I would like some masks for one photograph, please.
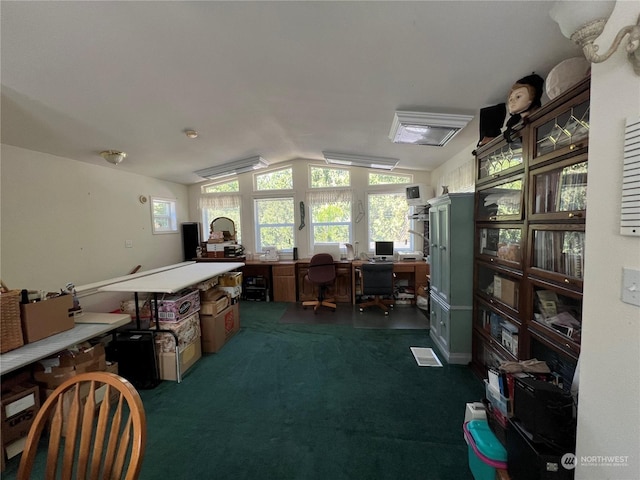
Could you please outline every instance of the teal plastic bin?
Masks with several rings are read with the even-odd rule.
[[[463,428],[464,432],[464,437],[468,444],[468,456],[469,466],[475,480],[494,480],[496,476],[496,469],[507,469],[507,453],[504,447],[493,433],[490,428],[486,420],[473,420],[464,424]]]

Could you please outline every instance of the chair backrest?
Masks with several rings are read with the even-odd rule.
[[[311,282],[319,284],[331,282],[336,278],[336,272],[334,260],[331,254],[325,253],[320,253],[313,256],[310,261],[308,272],[308,277]]]
[[[393,263],[364,263],[362,266],[362,292],[366,295],[393,295]]]
[[[45,479],[103,479],[122,478],[133,480],[139,476],[146,444],[146,418],[141,398],[131,383],[118,375],[106,372],[91,372],[77,375],[64,382],[48,397],[38,412],[30,429],[20,463],[17,478],[21,480],[29,479],[33,468],[40,439],[47,424],[49,424],[49,441],[46,460]]]

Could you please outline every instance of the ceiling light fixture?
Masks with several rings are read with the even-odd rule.
[[[330,164],[346,166],[352,166],[392,171],[397,165],[399,160],[391,158],[375,157],[371,156],[357,155],[333,152],[323,152],[323,155],[327,164]]]
[[[612,45],[607,52],[601,55],[597,53],[600,47],[593,43],[601,34],[615,6],[616,1],[556,1],[550,11],[550,17],[557,22],[563,35],[581,47],[587,60],[592,63],[600,63],[608,59],[618,48],[625,36],[629,36],[626,48],[627,56],[636,74],[640,76],[640,17],[635,25],[630,25],[622,28],[616,36]]]
[[[394,143],[424,145],[441,147],[446,145],[453,137],[473,119],[473,115],[446,114],[421,112],[403,111],[396,111],[394,117],[389,135],[389,137]]]
[[[188,138],[193,139],[197,138],[199,134],[198,133],[197,131],[193,130],[185,130],[185,134]]]
[[[127,154],[123,152],[115,150],[106,150],[108,151],[103,151],[99,154],[107,161],[115,165],[119,164],[126,158]]]
[[[196,171],[194,173],[204,178],[211,179],[215,179],[227,176],[240,174],[249,172],[267,167],[269,164],[265,159],[260,156],[257,156],[231,162],[225,164],[212,167]]]

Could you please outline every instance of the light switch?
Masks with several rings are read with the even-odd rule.
[[[132,240],[125,240],[125,248],[131,248],[133,247],[132,242]]]
[[[623,268],[622,298],[623,302],[638,306],[640,306],[640,270],[627,268]]]

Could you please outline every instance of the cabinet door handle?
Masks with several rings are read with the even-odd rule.
[[[567,278],[565,278],[564,281],[564,283],[569,284],[570,282],[571,281]]]
[[[444,326],[444,322],[440,321],[440,325],[443,326]]]
[[[582,148],[583,144],[582,143],[579,143],[575,144],[571,144],[568,149],[572,151],[576,149]]]
[[[495,221],[493,220],[497,220],[497,216],[491,216],[490,215],[489,220]]]
[[[446,246],[440,246],[439,248],[442,250],[446,250]]]
[[[578,213],[572,213],[574,212],[568,214],[569,219],[570,218],[581,218],[583,216],[582,213],[576,212]]]

